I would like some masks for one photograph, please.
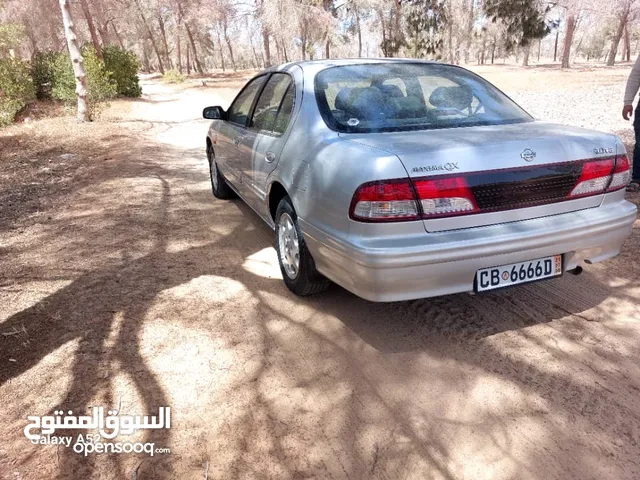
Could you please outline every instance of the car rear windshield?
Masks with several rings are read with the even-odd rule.
[[[436,64],[386,63],[338,66],[323,70],[316,76],[315,85],[316,97],[322,116],[329,127],[340,132],[371,132],[416,130],[504,124],[532,121],[532,117],[496,88],[480,77],[464,69],[455,66]]]

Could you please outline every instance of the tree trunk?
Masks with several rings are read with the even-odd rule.
[[[301,42],[301,50],[302,60],[305,61],[306,59],[307,35],[306,37],[306,20],[303,20],[302,25],[300,38]]]
[[[216,30],[218,42],[220,50],[221,63],[221,67],[224,73],[225,71],[225,64],[224,57],[223,48],[222,44],[219,30],[218,29]]]
[[[614,36],[612,42],[607,61],[607,66],[613,66],[615,63],[618,47],[628,20],[630,6],[628,2],[620,14],[618,27]]]
[[[55,50],[58,50],[61,45],[60,39],[59,39],[58,35],[59,33],[54,22],[48,22],[49,24],[49,29],[48,27],[50,39]]]
[[[103,60],[102,48],[99,41],[96,30],[91,13],[87,0],[80,0],[81,7],[85,18],[87,22],[88,27],[93,45],[96,51],[97,57]]]
[[[99,36],[103,46],[109,45],[112,43],[111,38],[108,27],[108,23],[103,25],[102,26],[99,22],[97,28]]]
[[[399,45],[398,45],[400,37],[400,28],[399,24],[400,14],[400,0],[395,0],[395,16],[394,23],[393,42],[393,46],[392,57],[397,55],[399,51]]]
[[[630,35],[629,34],[628,27],[629,26],[625,25],[624,32],[624,43],[623,60],[629,62],[631,57]]]
[[[469,57],[471,48],[473,32],[474,14],[474,0],[469,0],[469,13],[467,21],[467,31],[465,53],[465,63],[469,63]]]
[[[163,43],[164,49],[165,58],[170,69],[173,68],[173,64],[171,60],[166,33],[165,24],[161,14],[158,14],[157,17]]]
[[[186,64],[187,74],[188,76],[191,72],[191,68],[190,61],[191,61],[190,54],[190,46],[188,42],[186,45]]]
[[[142,58],[143,62],[143,66],[145,70],[145,72],[149,72],[151,71],[151,67],[150,62],[148,55],[146,41],[145,43],[143,39],[143,44],[141,49],[142,51],[143,56]]]
[[[325,58],[328,59],[330,58],[330,40],[328,32],[327,34],[327,38],[325,44]]]
[[[284,55],[285,63],[287,63],[289,62],[288,55],[286,47],[286,42],[285,40],[282,44],[283,53]]]
[[[162,64],[160,53],[157,47],[156,41],[144,15],[139,3],[139,0],[133,0],[136,5],[140,16],[145,26],[151,42],[158,61],[159,70],[161,74],[164,74],[164,68]]]
[[[530,52],[531,47],[530,43],[527,43],[527,44],[524,48],[523,62],[522,65],[523,67],[527,67],[529,66],[529,62]]]
[[[175,34],[176,54],[178,71],[181,73],[183,72],[182,64],[181,51],[181,41],[180,30],[182,19],[182,14],[180,0],[176,0],[176,10],[175,14],[176,18]]]
[[[265,68],[271,66],[272,62],[271,60],[271,56],[269,40],[269,33],[268,29],[264,28],[262,30],[263,45],[265,56]]]
[[[251,47],[253,52],[254,58],[254,68],[259,69],[261,64],[260,59],[254,46],[252,40],[251,42]],[[264,56],[262,59],[264,63]]]
[[[113,19],[110,23],[120,46],[124,51],[125,47],[122,39],[118,32],[114,22],[113,23]]]
[[[198,55],[192,32],[189,26],[188,22],[186,22],[185,27],[189,41],[191,45],[191,49],[193,54],[193,58],[196,66],[197,71],[200,75],[204,73],[204,71]]]
[[[580,53],[582,44],[584,39],[584,34],[580,39],[577,46],[575,50],[575,53],[574,58],[577,57]]]
[[[541,38],[538,42],[537,60],[537,63],[540,63],[541,49]]]
[[[77,38],[71,12],[69,0],[60,0],[59,3],[61,10],[66,40],[72,63],[76,84],[76,92],[78,99],[77,119],[82,122],[90,121],[91,117],[87,102],[87,86],[86,75],[84,67],[84,60],[78,45]]]
[[[227,26],[226,19],[223,23],[223,32],[225,40],[226,43],[229,51],[230,58],[234,71],[237,71],[236,65],[233,53],[233,51],[230,39],[228,35],[227,28]]]
[[[356,27],[358,39],[358,57],[359,59],[362,55],[362,34],[360,20],[360,13],[358,8],[356,4],[354,7],[355,18],[356,20]]]
[[[557,61],[558,39],[559,41],[559,29],[556,33],[555,43],[554,48],[554,56],[553,61],[554,63]]]
[[[103,47],[104,46],[112,44],[112,39],[109,30],[109,24],[110,20],[106,18],[104,10],[104,6],[102,1],[98,1],[91,4],[94,10],[94,15],[96,20],[98,33],[102,42]]]
[[[570,68],[570,62],[571,48],[573,40],[576,24],[576,19],[575,15],[571,12],[568,17],[567,22],[566,30],[564,40],[563,47],[562,68]]]
[[[493,65],[495,61],[496,41],[495,43],[495,39],[492,44],[491,51],[491,64]]]
[[[380,18],[381,27],[382,31],[382,43],[383,49],[382,47],[384,57],[388,57],[387,41],[385,25],[383,15],[379,10],[378,14]]]
[[[276,52],[277,58],[278,63],[283,63],[282,59],[283,57],[282,56],[280,44],[277,34],[274,38],[276,48]]]

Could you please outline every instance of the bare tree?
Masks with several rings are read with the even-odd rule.
[[[607,65],[612,66],[615,64],[616,56],[621,38],[628,23],[631,18],[635,17],[636,14],[637,0],[620,0],[616,14],[617,26],[611,45],[607,60]]]
[[[149,38],[151,42],[158,61],[158,66],[161,73],[164,74],[164,69],[161,58],[154,35],[149,25],[140,5],[139,0],[133,0],[136,6],[141,19],[148,34]]]
[[[565,35],[563,46],[562,68],[570,68],[570,62],[571,48],[576,28],[576,16],[574,11],[570,10],[567,15],[567,19]]]
[[[177,68],[181,74],[183,70],[182,68],[181,47],[181,43],[180,32],[182,20],[181,0],[175,0],[175,42],[176,48]]]
[[[77,119],[82,122],[90,121],[91,117],[87,101],[87,84],[83,58],[78,43],[74,23],[72,17],[69,0],[60,0],[59,4],[61,10],[66,40],[71,60],[73,65],[73,69],[76,82],[76,92],[78,100],[77,105]]]
[[[96,30],[90,8],[86,0],[80,0],[80,4],[85,18],[86,19],[92,42],[97,54],[98,58],[103,59],[102,49]]]
[[[197,52],[196,43],[195,43],[191,28],[189,26],[189,22],[185,22],[185,27],[189,41],[190,42],[196,68],[199,74],[203,74],[203,68]]]

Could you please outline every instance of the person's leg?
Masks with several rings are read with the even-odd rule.
[[[633,153],[632,179],[632,183],[636,183],[640,182],[640,102],[635,110],[634,119],[635,145]]]

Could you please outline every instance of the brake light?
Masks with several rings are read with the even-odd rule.
[[[572,198],[594,195],[604,193],[610,183],[612,174],[614,169],[614,158],[588,161],[583,164],[581,175],[576,185],[567,197]]]
[[[612,179],[607,191],[613,191],[625,188],[631,179],[630,163],[626,155],[623,155],[616,158],[614,170]]]
[[[453,216],[474,213],[479,211],[472,192],[468,185],[467,181],[462,177],[450,177],[446,178],[437,178],[417,180],[415,182],[416,191],[422,207],[423,218],[432,218],[446,216]]]
[[[405,180],[396,180],[369,182],[360,186],[354,195],[350,210],[350,218],[367,222],[381,222],[415,220],[419,219],[418,207],[410,180]]]

